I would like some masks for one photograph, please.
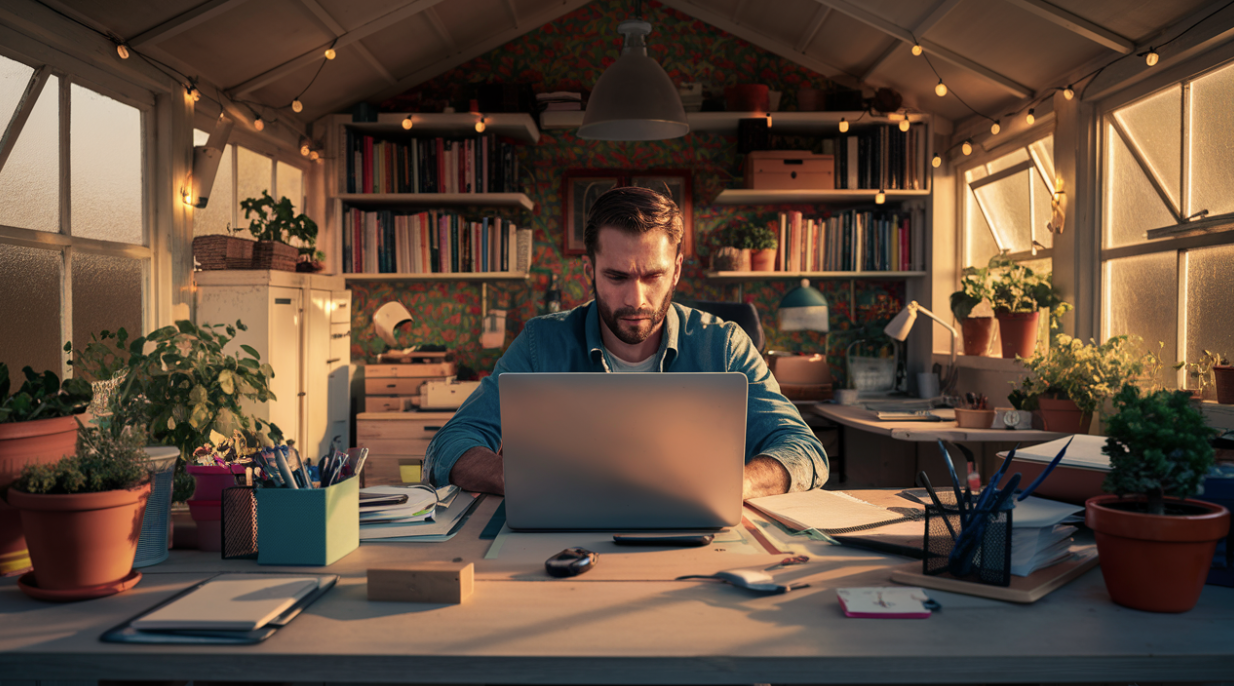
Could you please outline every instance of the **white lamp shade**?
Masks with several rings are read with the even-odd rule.
[[[577,135],[582,139],[628,141],[659,140],[680,137],[689,132],[689,126],[678,91],[667,74],[654,58],[648,57],[643,38],[652,29],[647,22],[626,21],[619,26],[619,31],[626,36],[626,44],[620,57],[601,76],[592,91]]]
[[[913,302],[898,314],[885,326],[884,331],[887,335],[896,340],[905,341],[915,322],[917,317],[917,303]]]
[[[395,336],[395,330],[401,324],[412,320],[411,313],[399,302],[388,302],[380,307],[374,315],[374,327],[379,338],[392,348],[396,348],[397,344]]]

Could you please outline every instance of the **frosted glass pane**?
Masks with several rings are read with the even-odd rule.
[[[123,327],[132,339],[142,334],[143,290],[143,260],[90,254],[77,251],[73,256],[72,286],[73,298],[73,344],[76,349],[83,346],[90,340],[90,334],[108,330],[113,332]]]
[[[1036,162],[1043,170],[1046,181],[1053,193],[1054,186],[1055,172],[1053,154],[1054,136],[1050,135],[1033,143],[1029,146]]]
[[[1027,251],[1030,246],[1029,229],[1030,219],[1030,205],[1029,188],[1031,169],[1027,169],[1010,176],[980,187],[975,192],[991,223],[1000,245],[1014,252]]]
[[[225,145],[206,208],[194,208],[193,213],[194,236],[227,234],[227,227],[232,224],[237,203],[234,196],[234,164],[233,146]],[[204,145],[208,140],[209,136],[205,131],[194,130],[194,145]],[[247,226],[246,222],[240,222],[239,226]],[[248,238],[249,234],[245,232],[243,237]]]
[[[263,189],[274,196],[272,185],[273,159],[239,146],[237,161],[237,203],[249,198],[261,198]],[[240,226],[247,228],[251,220],[245,218],[243,209],[238,210],[237,221]]]
[[[11,379],[25,379],[19,371],[28,364],[37,371],[51,370],[60,376],[62,347],[60,318],[61,308],[60,288],[62,277],[62,258],[59,250],[47,250],[0,244],[0,322],[4,323],[4,335],[0,335],[0,362],[7,364]]]
[[[142,177],[143,142],[140,110],[74,84],[71,88],[71,205],[72,235],[81,237],[143,245]]]
[[[59,232],[59,110],[58,103],[59,79],[52,75],[47,81],[0,175],[0,224],[49,232]]]
[[[1146,177],[1143,170],[1134,159],[1113,126],[1107,126],[1107,151],[1104,226],[1105,245],[1109,247],[1145,242],[1147,230],[1171,226],[1176,223],[1173,216]]]
[[[1052,219],[1052,194],[1038,171],[1034,168],[1031,172],[1033,217],[1032,222],[1032,236],[1041,244],[1048,248],[1052,247],[1053,235],[1046,226]]]
[[[1052,274],[1052,259],[1048,258],[1033,259],[1018,260],[1017,263],[1030,269],[1036,274]]]
[[[304,197],[303,188],[303,171],[298,168],[282,162],[277,162],[277,171],[278,198],[287,197],[291,200],[296,213],[303,212]]]
[[[980,179],[988,175],[985,165],[981,165],[966,171],[965,174],[966,182],[971,183]]]
[[[0,55],[0,131],[6,129],[16,109],[34,71],[33,68]]]
[[[1116,119],[1123,125],[1132,141],[1144,157],[1177,209],[1179,200],[1181,157],[1181,85],[1177,84],[1172,87],[1118,110],[1115,114]]]
[[[1234,195],[1230,191],[1234,184],[1234,110],[1231,105],[1234,100],[1234,67],[1226,67],[1195,80],[1191,85],[1189,158],[1190,168],[1189,202],[1186,214],[1190,215],[1205,209],[1212,215],[1234,212]]]
[[[1021,148],[988,163],[987,167],[990,173],[993,174],[1025,161],[1029,160],[1029,155],[1026,149]]]
[[[965,214],[966,240],[965,259],[964,266],[972,266],[983,267],[988,263],[989,258],[1000,252],[989,225],[981,211],[979,206],[971,189],[966,189]]]
[[[1234,245],[1223,245],[1189,251],[1187,255],[1186,287],[1187,291],[1186,334],[1188,360],[1196,360],[1206,348],[1227,358],[1234,357],[1234,317],[1230,316],[1230,295],[1234,288]]]
[[[1163,369],[1155,382],[1171,388],[1177,387],[1177,373],[1171,368],[1177,358],[1177,282],[1177,253],[1170,251],[1107,261],[1104,265],[1102,328],[1102,340],[1120,334],[1133,334],[1142,337],[1146,350],[1158,351],[1158,341],[1166,344],[1161,350]]]

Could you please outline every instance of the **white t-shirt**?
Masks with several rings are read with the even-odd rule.
[[[650,372],[655,371],[656,354],[654,353],[642,361],[636,362],[629,362],[618,357],[605,347],[605,352],[608,358],[613,372]]]

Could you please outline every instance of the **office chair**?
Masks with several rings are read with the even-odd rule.
[[[753,303],[706,301],[677,300],[681,305],[712,314],[724,320],[738,324],[748,335],[756,348],[761,353],[765,351],[766,340],[758,311]]]

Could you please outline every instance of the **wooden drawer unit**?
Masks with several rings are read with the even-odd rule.
[[[371,373],[366,368],[365,389],[366,395],[380,395],[384,396],[405,395],[419,395],[421,386],[424,382],[432,380],[440,380],[440,377],[374,377],[367,375]]]
[[[357,447],[368,448],[369,454],[365,469],[365,485],[395,484],[419,480],[419,466],[423,460],[431,440],[453,415],[453,412],[365,412],[357,415]]]

